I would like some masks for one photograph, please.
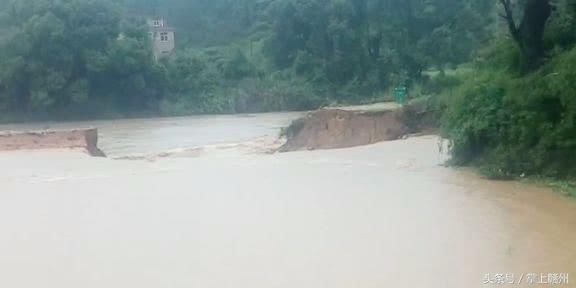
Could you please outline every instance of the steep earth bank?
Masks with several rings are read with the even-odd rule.
[[[365,106],[329,108],[312,112],[303,117],[292,122],[283,132],[286,137],[286,144],[281,147],[280,151],[284,152],[302,150],[331,149],[352,147],[399,139],[407,135],[432,130],[435,125],[431,114],[424,102],[413,102],[405,106],[401,106],[393,103],[383,103]]]
[[[0,151],[25,150],[58,149],[80,149],[84,150],[92,156],[97,157],[105,157],[105,155],[98,147],[98,130],[94,128],[88,129],[53,130],[23,131],[0,131]]]

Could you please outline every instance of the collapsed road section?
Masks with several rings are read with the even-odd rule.
[[[433,125],[433,118],[425,103],[415,102],[404,106],[393,103],[381,103],[372,105],[329,108],[311,112],[304,117],[294,121],[282,132],[286,139],[286,143],[280,148],[281,152],[304,150],[331,149],[352,147],[399,139],[408,134],[421,132],[429,130]]]
[[[95,128],[88,129],[58,130],[24,131],[4,131],[0,132],[0,151],[27,150],[52,149],[80,149],[85,151],[90,155],[94,157],[106,157],[105,153],[98,148],[98,130]]]

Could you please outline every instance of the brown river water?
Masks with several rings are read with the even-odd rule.
[[[576,202],[546,188],[517,182],[486,181],[471,171],[443,167],[447,156],[439,152],[439,139],[433,135],[348,149],[265,154],[243,149],[216,149],[206,152],[150,161],[98,159],[70,151],[24,151],[0,153],[0,288],[173,288],[196,287],[286,288],[417,287],[576,287]],[[47,124],[55,127],[96,126],[101,128],[103,150],[117,156],[135,153],[155,153],[165,150],[273,138],[296,114],[266,114],[249,116],[224,116]],[[515,284],[485,284],[485,277],[494,279],[514,273]],[[535,284],[548,281],[568,273],[568,284]],[[36,125],[1,126],[5,129],[28,129]]]

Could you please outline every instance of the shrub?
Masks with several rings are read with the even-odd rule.
[[[556,58],[537,71],[529,75],[519,77],[511,76],[506,70],[481,67],[458,88],[456,96],[446,99],[446,110],[442,119],[444,135],[452,139],[452,149],[453,163],[461,165],[472,164],[480,165],[485,173],[494,178],[507,178],[519,175],[540,175],[565,178],[576,176],[576,170],[571,160],[576,158],[576,99],[572,96],[576,88],[576,72],[572,68],[576,63],[576,48]]]

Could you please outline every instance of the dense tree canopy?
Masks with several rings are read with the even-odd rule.
[[[354,81],[363,84],[373,85],[372,89],[386,87],[391,84],[409,80],[418,80],[424,70],[431,67],[443,68],[447,65],[462,63],[469,60],[471,55],[487,37],[491,10],[493,6],[473,1],[450,0],[438,1],[372,0],[324,1],[322,0],[294,0],[290,1],[277,1],[272,9],[273,25],[273,33],[266,49],[277,68],[293,67],[297,73],[310,75],[333,84],[344,84]]]
[[[1,90],[8,109],[15,112],[54,111],[72,106],[84,104],[113,105],[121,110],[131,108],[142,109],[148,101],[154,99],[159,91],[153,86],[158,80],[148,44],[147,33],[141,25],[137,27],[127,19],[122,19],[119,8],[110,2],[100,0],[96,1],[74,0],[62,1],[20,0],[13,2],[4,14],[4,21],[12,33],[1,49],[0,62],[2,68],[0,76]]]
[[[334,99],[338,101],[356,101],[385,92],[395,85],[421,82],[423,70],[432,68],[441,70],[468,61],[489,36],[494,6],[485,1],[436,0],[126,0],[119,2],[104,0],[2,0],[0,39],[0,92],[3,108],[15,113],[59,113],[63,110],[98,111],[158,110],[164,108],[189,107],[179,112],[220,112],[241,110],[308,109]],[[157,64],[152,59],[144,18],[156,15],[165,17],[177,30],[178,54]],[[294,80],[303,90],[292,91]],[[301,104],[287,106],[288,98]],[[278,94],[278,87],[289,89]],[[266,95],[280,99],[264,99]]]

